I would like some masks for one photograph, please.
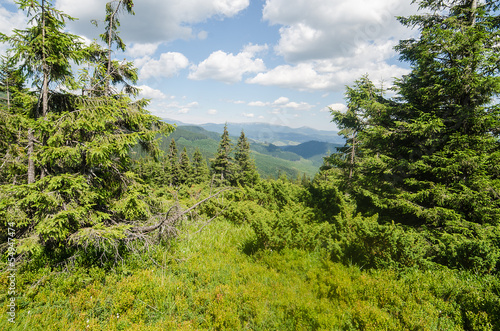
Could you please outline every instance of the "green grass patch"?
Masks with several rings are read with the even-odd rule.
[[[450,270],[424,271],[410,269],[403,273],[387,270],[364,271],[355,266],[347,266],[329,261],[327,254],[320,250],[310,252],[298,249],[260,250],[252,254],[244,254],[245,243],[254,239],[254,232],[248,224],[238,225],[222,220],[214,222],[197,234],[192,234],[201,224],[196,224],[183,229],[183,233],[170,249],[157,246],[147,254],[131,255],[108,272],[100,268],[73,267],[68,270],[27,269],[16,277],[19,292],[16,322],[13,326],[6,320],[6,295],[0,297],[2,318],[0,329],[19,330],[163,330],[168,329],[191,330],[464,330],[493,330],[500,325],[499,279],[492,276],[475,276],[469,273]],[[2,274],[0,280],[3,287],[7,284],[7,274]]]

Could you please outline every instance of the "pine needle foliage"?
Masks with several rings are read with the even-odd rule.
[[[168,134],[173,129],[146,111],[147,100],[135,100],[125,93],[103,95],[88,93],[79,96],[75,91],[89,85],[85,75],[77,77],[70,67],[76,63],[88,63],[92,68],[96,46],[86,47],[79,38],[64,31],[65,15],[53,9],[49,2],[20,1],[19,6],[30,14],[32,25],[25,30],[15,30],[11,38],[2,34],[2,39],[12,46],[9,60],[23,76],[37,84],[37,76],[59,84],[57,91],[42,84],[40,93],[18,88],[12,91],[14,103],[10,106],[2,102],[0,106],[3,117],[1,128],[8,133],[0,154],[3,164],[12,164],[12,158],[16,158],[16,167],[10,170],[0,189],[0,213],[2,233],[7,233],[6,227],[15,227],[18,244],[18,254],[34,254],[49,250],[69,252],[78,247],[97,247],[100,251],[116,250],[120,241],[131,236],[130,229],[147,221],[154,213],[161,212],[148,197],[148,190],[133,172],[130,151],[133,146],[139,145],[157,159],[160,153],[156,139],[158,133]],[[45,100],[44,93],[49,96],[46,106],[40,107],[40,100]]]
[[[463,1],[413,1],[429,13],[399,18],[403,25],[420,29],[420,38],[403,40],[396,47],[401,57],[411,65],[411,72],[395,82],[396,98],[387,100],[380,91],[375,91],[372,84],[365,76],[347,90],[348,109],[346,113],[332,111],[333,119],[348,136],[347,146],[326,161],[344,170],[344,187],[358,198],[360,210],[367,213],[379,213],[384,221],[392,220],[426,231],[428,238],[435,246],[437,260],[449,265],[465,267],[490,272],[499,269],[497,260],[500,253],[498,226],[500,221],[500,173],[498,165],[500,160],[500,108],[497,103],[500,92],[500,23],[497,2]],[[359,149],[354,153],[354,138]],[[443,249],[449,245],[456,248]]]

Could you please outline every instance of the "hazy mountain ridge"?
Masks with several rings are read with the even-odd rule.
[[[228,133],[232,136],[239,136],[243,129],[247,138],[256,142],[278,145],[279,146],[292,145],[296,145],[310,141],[324,142],[334,144],[344,144],[344,139],[337,134],[337,131],[331,131],[319,130],[307,127],[293,128],[287,126],[277,125],[266,123],[237,123],[227,122]],[[215,132],[222,134],[223,130],[225,124],[207,123],[198,125],[185,123],[170,119],[163,119],[168,123],[174,123],[180,126],[194,126],[203,128],[208,131]]]
[[[313,176],[318,170],[322,163],[322,157],[327,155],[336,149],[334,147],[340,145],[317,141],[310,141],[296,145],[280,146],[258,142],[250,138],[250,148],[258,170],[262,177],[277,177],[280,173],[284,173],[291,177],[295,177],[304,173],[309,176]],[[161,149],[167,151],[171,139],[175,140],[179,151],[185,147],[191,156],[197,147],[208,161],[215,155],[223,128],[221,126],[221,133],[211,131],[199,126],[178,124],[177,129],[167,137],[161,140]],[[230,134],[233,144],[235,144],[241,131],[236,134]]]

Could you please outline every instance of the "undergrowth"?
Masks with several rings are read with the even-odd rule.
[[[0,329],[9,330],[277,330],[493,330],[500,328],[500,282],[497,277],[443,268],[425,271],[414,268],[397,271],[393,269],[365,270],[357,266],[332,262],[328,250],[320,247],[309,251],[296,248],[273,249],[256,249],[250,253],[245,248],[257,238],[250,224],[235,224],[229,221],[220,220],[214,222],[195,235],[196,224],[185,226],[170,248],[157,245],[148,252],[130,255],[110,269],[79,264],[52,267],[30,264],[24,265],[16,280],[18,289],[16,324],[12,325],[6,318],[7,305],[5,291],[0,297],[1,311]],[[7,274],[2,274],[0,280],[3,289],[7,286]]]

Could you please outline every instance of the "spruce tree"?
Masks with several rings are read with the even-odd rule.
[[[215,158],[211,160],[211,166],[216,182],[220,185],[225,185],[230,184],[234,174],[233,169],[233,159],[230,155],[232,150],[232,146],[226,124],[224,127],[223,133],[221,137]]]
[[[106,82],[104,92],[107,95],[112,92],[111,89],[110,82],[114,85],[121,83],[126,85],[124,87],[128,94],[129,93],[135,94],[138,91],[131,85],[127,83],[127,80],[136,80],[136,76],[131,69],[133,68],[133,63],[126,61],[120,63],[117,61],[112,59],[112,51],[113,43],[116,44],[116,48],[124,52],[127,47],[119,35],[118,28],[120,25],[119,15],[120,11],[125,11],[131,15],[135,15],[133,8],[134,5],[132,0],[115,0],[106,3],[105,32],[99,36],[105,42],[107,47],[105,56],[103,52],[101,55],[101,70],[97,71],[99,74],[99,78],[104,80]],[[97,20],[92,22],[97,26]]]
[[[87,48],[79,38],[64,31],[64,21],[70,18],[54,9],[48,1],[18,1],[20,8],[26,10],[31,18],[29,27],[24,30],[15,30],[10,38],[2,34],[2,40],[10,44],[9,59],[25,77],[29,78],[37,88],[33,90],[23,89],[16,92],[14,108],[0,102],[2,112],[10,114],[6,123],[10,132],[17,131],[16,140],[10,135],[15,144],[27,146],[26,150],[19,150],[28,176],[14,178],[13,182],[0,186],[0,216],[2,228],[15,226],[18,242],[18,251],[35,254],[44,251],[52,254],[55,250],[70,251],[77,246],[92,247],[98,250],[105,250],[110,247],[116,248],[119,240],[132,236],[134,227],[147,221],[154,209],[145,202],[148,192],[131,170],[130,148],[138,144],[154,157],[158,157],[160,151],[155,140],[157,133],[169,133],[173,129],[145,110],[146,100],[132,100],[125,92],[107,95],[80,94],[86,82],[79,80],[72,71],[72,65],[87,62],[91,68],[96,45]],[[1,146],[0,156],[12,155]],[[58,90],[51,89],[57,84]]]
[[[238,140],[235,152],[235,166],[234,183],[241,185],[251,185],[256,183],[259,177],[255,165],[254,161],[250,155],[250,145],[246,138],[243,130]]]
[[[186,147],[185,146],[180,156],[179,165],[179,180],[180,184],[186,184],[188,185],[192,183],[193,171],[189,157],[187,153]]]
[[[172,138],[169,146],[169,150],[167,156],[167,164],[169,183],[170,186],[177,186],[179,183],[180,178],[180,174],[179,159],[178,150],[176,146],[175,140]]]
[[[204,158],[199,149],[197,148],[194,153],[193,156],[192,164],[193,172],[193,182],[197,184],[201,183],[207,180],[208,180],[209,171],[206,160]]]
[[[372,100],[378,101],[369,95],[362,96],[370,115],[369,125],[358,130],[354,125],[346,125],[358,131],[358,140],[363,144],[363,157],[358,166],[357,192],[363,200],[393,219],[398,218],[408,224],[452,230],[471,223],[498,225],[500,218],[500,148],[499,131],[500,107],[494,103],[500,92],[500,43],[498,5],[494,2],[480,3],[475,0],[462,1],[418,1],[421,8],[431,13],[399,19],[405,26],[420,28],[420,38],[401,41],[397,47],[402,59],[410,63],[412,71],[395,84],[400,97],[394,100],[379,100],[383,107],[376,107]],[[334,121],[343,126],[345,117],[334,115]]]
[[[386,106],[387,102],[382,96],[383,91],[375,87],[366,75],[355,81],[353,87],[348,87],[346,92],[347,108],[346,112],[339,110],[331,109],[332,119],[340,130],[338,134],[345,138],[346,144],[342,147],[337,149],[338,151],[325,160],[326,163],[337,167],[344,170],[346,176],[350,181],[354,175],[356,164],[362,160],[363,150],[365,147],[360,136],[368,129],[384,123],[388,121]]]

